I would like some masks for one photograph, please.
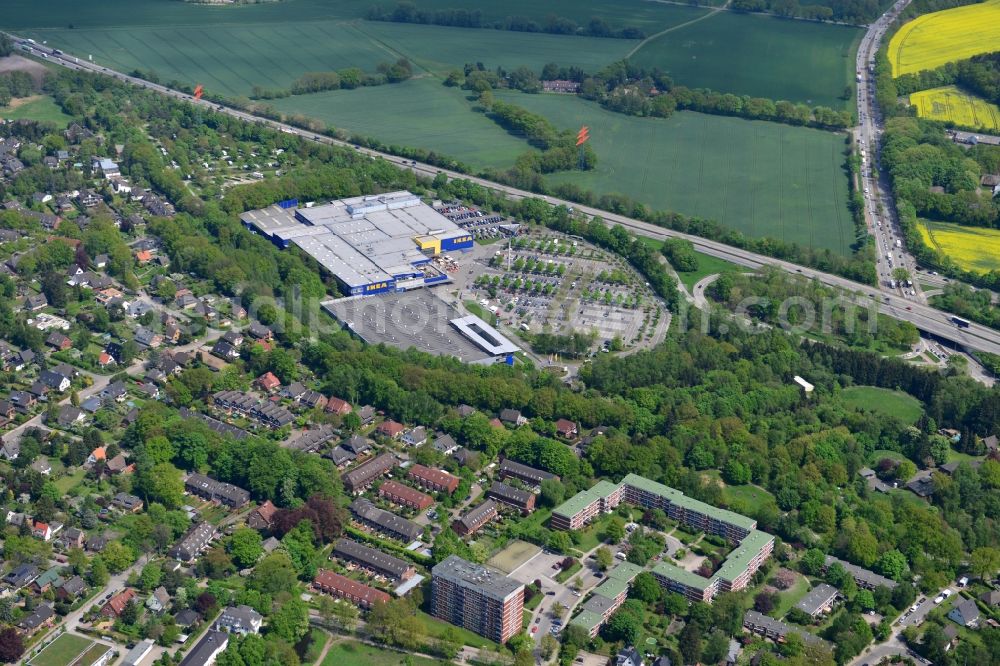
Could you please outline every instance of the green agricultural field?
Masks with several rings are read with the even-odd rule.
[[[273,23],[291,19],[304,21],[360,19],[372,5],[394,6],[397,0],[298,0],[246,6],[200,6],[190,3],[155,0],[103,0],[80,12],[78,0],[46,0],[43,7],[36,0],[4,0],[3,27],[15,30],[30,28],[64,28],[71,24],[77,29],[113,25],[132,26],[228,24]],[[542,23],[550,13],[584,24],[593,17],[601,18],[613,27],[633,26],[651,34],[704,12],[697,8],[656,3],[645,0],[551,0],[542,4],[532,0],[512,0],[502,3],[455,0],[420,0],[420,9],[480,8],[484,22],[497,21],[516,14]]]
[[[397,84],[351,90],[341,90],[274,100],[273,107],[288,113],[302,113],[319,119],[337,128],[377,138],[385,143],[434,150],[477,167],[508,168],[518,155],[530,149],[527,143],[506,133],[484,115],[473,111],[464,91],[445,87],[437,79],[421,78]]]
[[[596,104],[574,97],[501,93],[500,97],[548,117],[557,127],[590,126],[593,146],[598,156],[598,168],[590,172],[564,172],[549,177],[550,182],[568,181],[597,193],[622,193],[655,208],[718,220],[751,236],[765,236],[849,255],[854,236],[853,222],[847,208],[848,184],[843,167],[844,135],[786,125],[686,112],[677,113],[669,119],[636,118],[606,111]]]
[[[853,87],[856,45],[864,31],[857,28],[722,11],[702,20],[666,33],[645,43],[632,57],[635,62],[648,67],[659,67],[669,73],[677,83],[691,87],[705,87],[721,91],[828,106],[834,108],[850,108],[851,101],[841,98],[846,86]]]
[[[858,386],[845,389],[839,394],[843,403],[856,409],[874,410],[899,419],[906,423],[915,423],[919,418],[923,411],[921,404],[917,399],[903,392],[868,386]]]
[[[253,86],[284,87],[304,72],[355,66],[371,71],[377,63],[404,56],[437,73],[472,61],[509,68],[526,65],[538,70],[547,62],[579,66],[592,71],[631,54],[639,64],[662,67],[683,85],[835,106],[849,104],[837,98],[853,80],[853,47],[861,32],[854,28],[788,20],[641,0],[610,3],[602,0],[494,3],[478,1],[428,0],[421,8],[450,8],[458,5],[482,11],[486,22],[520,14],[541,22],[550,14],[568,17],[582,24],[597,16],[613,27],[635,26],[651,37],[645,41],[595,38],[364,21],[363,16],[374,0],[301,0],[245,6],[214,7],[160,0],[107,0],[81,11],[73,0],[55,0],[41,4],[27,0],[8,0],[0,26],[50,43],[72,54],[125,70],[139,68],[156,72],[161,79],[204,84],[209,92],[245,96]]]
[[[56,123],[59,127],[64,127],[74,119],[63,112],[50,96],[38,96],[31,98],[16,99],[10,106],[4,107],[0,106],[0,118],[11,120],[19,120],[23,119],[39,121],[48,121]]]
[[[28,662],[32,666],[67,666],[95,643],[90,639],[72,634],[64,633]]]

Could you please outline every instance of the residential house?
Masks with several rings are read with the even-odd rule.
[[[38,594],[43,594],[53,588],[61,586],[64,581],[57,567],[52,567],[40,575],[31,583],[30,588],[33,593]]]
[[[79,576],[73,576],[56,589],[56,594],[57,598],[63,601],[72,601],[81,597],[86,592],[86,585],[83,579]]]
[[[139,327],[134,334],[134,341],[139,345],[145,348],[150,348],[154,349],[160,347],[163,343],[163,336],[150,329],[143,327]]]
[[[273,339],[273,331],[268,326],[264,325],[257,321],[252,321],[247,330],[249,335],[259,340],[269,340]]]
[[[119,492],[113,497],[111,505],[125,513],[137,513],[141,511],[143,507],[143,500],[136,496],[123,492]]]
[[[327,404],[327,398],[319,392],[314,390],[308,389],[299,399],[299,404],[308,409],[324,409]]]
[[[209,630],[199,642],[185,655],[184,659],[180,662],[180,666],[212,666],[215,662],[219,654],[223,652],[228,645],[229,637],[226,633],[213,630]]]
[[[520,426],[525,424],[529,421],[521,415],[520,411],[509,408],[505,408],[500,411],[499,418],[502,423],[516,426]]]
[[[78,528],[72,527],[65,530],[59,540],[63,548],[67,549],[76,548],[82,548],[84,545],[86,536],[84,532]]]
[[[960,625],[971,628],[977,626],[980,618],[980,612],[975,600],[963,598],[956,603],[948,613],[948,618]]]
[[[247,605],[241,605],[236,607],[230,606],[224,609],[216,621],[215,626],[219,629],[223,629],[230,633],[236,633],[241,635],[258,634],[263,621],[263,616]]]
[[[20,454],[20,441],[4,441],[0,449],[0,457],[1,457],[9,461],[15,460]]]
[[[251,512],[247,519],[247,526],[258,530],[266,530],[271,528],[274,516],[277,511],[277,507],[269,500],[267,500]]]
[[[535,509],[535,495],[528,491],[519,489],[495,480],[485,495],[488,497],[517,510],[523,513],[529,513]]]
[[[168,552],[169,556],[182,561],[188,562],[196,558],[200,552],[206,548],[217,536],[216,530],[210,523],[202,522],[189,529]]]
[[[17,625],[21,633],[26,636],[30,636],[37,632],[40,628],[51,626],[55,620],[55,613],[52,607],[45,603],[41,603],[31,613],[23,618]]]
[[[224,360],[230,361],[238,359],[240,355],[239,349],[222,339],[216,341],[211,350],[211,354]],[[207,364],[203,355],[202,361]]]
[[[330,397],[327,401],[325,408],[327,412],[334,413],[343,416],[352,412],[352,407],[348,402],[336,397]]]
[[[131,601],[137,597],[137,593],[135,589],[131,588],[126,588],[125,590],[112,596],[102,607],[100,611],[101,615],[110,618],[119,618]]]
[[[340,445],[355,455],[361,455],[371,449],[371,445],[367,439],[360,435],[354,434]]]
[[[644,666],[642,655],[634,646],[625,646],[616,654],[615,661],[615,666]]]
[[[427,440],[427,430],[422,426],[417,426],[419,427],[411,428],[402,434],[401,441],[408,446],[415,447],[423,445]]]
[[[170,596],[165,587],[160,586],[150,594],[145,604],[148,609],[157,614],[163,613],[169,605],[170,601]]]
[[[317,590],[331,595],[337,598],[345,599],[364,609],[370,609],[377,602],[388,603],[392,598],[386,593],[326,569],[319,569],[315,577],[314,585]]]
[[[459,445],[457,443],[450,435],[443,433],[436,433],[434,439],[433,446],[434,450],[446,455],[450,455],[459,449]]]
[[[561,418],[556,421],[556,434],[566,440],[574,440],[579,435],[577,424],[574,422]]]
[[[488,499],[459,518],[452,522],[452,529],[460,536],[466,536],[474,533],[490,522],[499,515],[498,511],[497,504],[494,500]]]
[[[86,414],[80,409],[72,405],[60,405],[57,420],[57,422],[61,428],[69,428],[83,422],[86,418]]]
[[[44,476],[50,475],[52,470],[52,466],[46,457],[40,456],[30,465],[31,469]]]
[[[218,502],[231,508],[240,508],[248,502],[250,497],[249,492],[232,484],[221,482],[199,473],[191,473],[185,481],[185,489],[189,492],[214,502]]]
[[[36,579],[41,573],[37,566],[30,564],[23,564],[16,567],[2,579],[5,585],[15,590],[20,589],[28,585]]]
[[[43,370],[39,376],[39,382],[46,388],[60,392],[64,392],[70,387],[71,383],[70,377],[56,370]]]
[[[302,382],[295,381],[281,391],[281,396],[292,400],[295,402],[299,402],[308,389]]]
[[[48,302],[47,297],[43,294],[29,295],[25,300],[24,305],[25,309],[31,311],[37,311],[47,306]]]
[[[402,434],[404,430],[404,426],[396,421],[390,419],[379,424],[375,431],[378,434],[391,439],[398,439]]]
[[[276,390],[281,386],[281,381],[270,371],[257,378],[255,384],[262,390],[269,393]]]

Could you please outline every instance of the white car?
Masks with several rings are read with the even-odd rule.
[[[939,604],[943,602],[945,600],[946,596],[942,593],[935,597],[933,601],[934,604]]]

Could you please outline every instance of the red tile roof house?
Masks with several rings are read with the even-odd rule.
[[[401,436],[405,429],[403,425],[392,420],[388,420],[381,423],[376,429],[376,433],[395,440]]]
[[[270,500],[267,500],[251,513],[247,519],[247,525],[252,528],[257,530],[268,529],[272,526],[274,514],[277,512],[277,509]]]
[[[135,256],[138,263],[141,265],[145,264],[152,260],[153,256],[151,251],[147,250],[144,250],[137,252]]]
[[[103,368],[115,363],[114,358],[110,356],[107,352],[102,352],[98,359],[98,365]]]
[[[455,492],[460,482],[459,478],[445,471],[429,467],[419,464],[414,464],[408,472],[408,478],[425,488],[440,492],[445,491],[451,494]]]
[[[379,495],[398,505],[410,507],[418,511],[422,511],[432,506],[434,502],[433,498],[428,495],[393,480],[388,480],[381,484],[379,491]]]
[[[342,416],[350,413],[353,408],[348,402],[336,397],[330,397],[328,400],[325,408],[327,412],[334,413]]]
[[[101,609],[101,614],[110,618],[118,618],[127,606],[137,595],[136,590],[128,588],[122,592],[113,596]]]
[[[270,371],[259,377],[256,381],[258,387],[265,391],[270,392],[275,390],[281,386],[280,380]]]
[[[315,576],[314,584],[317,589],[330,595],[348,600],[362,608],[369,609],[377,602],[388,603],[392,598],[386,593],[355,581],[332,571],[320,569]]]
[[[556,432],[559,436],[570,440],[575,439],[578,435],[578,428],[575,422],[560,418],[556,423]]]

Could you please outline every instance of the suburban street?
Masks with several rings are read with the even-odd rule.
[[[109,69],[68,54],[57,54],[48,46],[27,43],[14,34],[10,36],[24,45],[30,46],[33,53],[70,69],[85,70],[105,75],[250,122],[261,124],[317,142],[352,148],[360,154],[383,159],[421,175],[432,177],[442,174],[451,179],[462,179],[503,193],[511,199],[540,198],[553,205],[564,205],[586,215],[597,216],[610,225],[618,224],[635,233],[659,239],[678,238],[688,239],[699,252],[754,269],[766,264],[815,280],[832,287],[867,296],[883,312],[895,318],[913,323],[920,330],[971,349],[1000,354],[1000,332],[974,323],[965,329],[957,327],[949,314],[893,292],[882,292],[880,301],[878,294],[880,287],[875,287],[810,268],[729,246],[723,243],[666,229],[621,215],[553,197],[544,196],[479,178],[368,149],[276,121],[260,117],[204,99],[197,100],[191,95]],[[900,0],[899,8],[908,0]]]
[[[101,392],[110,382],[113,375],[101,375],[77,369],[80,374],[91,378],[92,384],[78,392],[81,402],[92,396]],[[44,422],[45,410],[20,425],[3,434],[2,441],[18,441],[26,430],[32,428],[45,427]],[[212,342],[222,335],[221,331],[209,328],[200,339],[185,345],[174,348],[173,350],[187,352],[195,350],[208,343]],[[131,377],[135,377],[142,374],[145,369],[145,361],[139,358],[123,371]],[[71,403],[71,391],[56,404],[62,405]]]

